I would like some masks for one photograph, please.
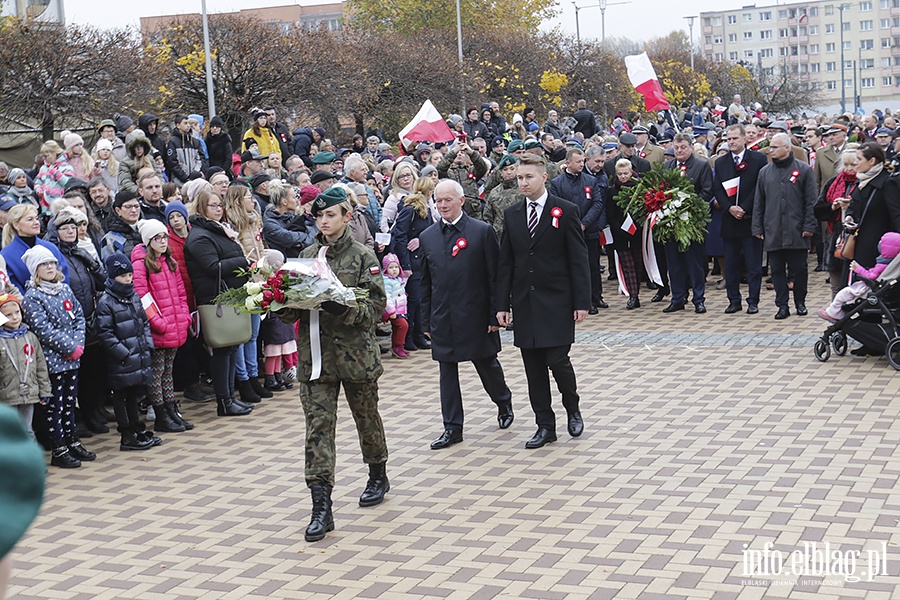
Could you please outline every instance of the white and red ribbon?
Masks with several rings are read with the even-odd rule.
[[[559,219],[563,214],[563,213],[560,207],[555,207],[551,210],[552,224],[553,227],[559,229]]]
[[[625,280],[621,264],[619,257],[618,252],[614,250],[614,258],[618,280],[618,288],[620,293],[627,297],[630,297],[630,293],[625,282]]]
[[[456,242],[452,248],[451,255],[453,257],[457,256],[459,251],[466,248],[468,244],[466,238],[459,238]]]
[[[652,229],[656,223],[656,219],[651,214],[647,219],[642,232],[642,252],[645,269],[650,280],[658,285],[663,285],[662,279],[656,259],[652,235]]]
[[[793,183],[791,184],[796,183],[797,178],[800,174],[799,170],[793,170],[791,174],[790,182]]]

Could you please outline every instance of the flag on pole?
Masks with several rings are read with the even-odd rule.
[[[664,94],[656,74],[646,52],[637,55],[625,56],[625,61],[629,79],[637,92],[644,96],[645,104],[645,110],[650,111],[665,110],[669,108],[669,103]]]
[[[401,130],[399,137],[404,146],[409,146],[410,143],[426,141],[431,142],[450,142],[455,140],[455,136],[441,115],[430,100],[426,100],[414,118]]]
[[[606,226],[606,227],[601,233],[599,242],[601,246],[606,246],[613,243],[613,239],[611,230],[610,226]]]
[[[630,235],[634,235],[636,232],[636,226],[630,214],[631,213],[627,213],[621,228]]]
[[[729,198],[736,198],[738,194],[739,183],[740,181],[740,177],[735,177],[731,179],[723,182],[723,186]]]

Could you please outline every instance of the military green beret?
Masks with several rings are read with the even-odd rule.
[[[43,498],[46,468],[43,453],[34,440],[27,432],[17,411],[9,406],[0,404],[0,512],[3,516],[3,523],[0,527],[0,559],[6,556],[23,536],[32,522],[38,514]]]
[[[520,149],[525,148],[525,144],[520,140],[512,140],[507,147],[507,152],[512,153]]]
[[[511,154],[505,154],[501,159],[498,164],[498,169],[502,169],[510,165],[514,165],[518,163],[518,158]]]
[[[536,148],[540,148],[543,149],[543,148],[540,142],[536,140],[529,140],[524,143],[524,147],[527,151],[528,150]]]
[[[336,161],[337,155],[333,152],[318,152],[312,159],[313,164],[326,164]]]
[[[347,192],[342,187],[332,187],[317,195],[312,203],[311,212],[313,216],[317,216],[320,211],[332,206],[339,204],[348,200]]]

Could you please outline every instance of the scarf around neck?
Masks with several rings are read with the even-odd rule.
[[[0,338],[11,339],[15,339],[21,337],[27,333],[28,329],[27,325],[23,323],[19,328],[12,330],[8,329],[4,327],[0,327]]]
[[[859,188],[861,189],[865,188],[868,183],[882,172],[884,166],[883,163],[878,163],[868,171],[864,173],[858,173],[857,178],[859,182]]]
[[[51,282],[42,280],[37,288],[48,295],[58,295],[62,290],[64,285],[63,282]]]

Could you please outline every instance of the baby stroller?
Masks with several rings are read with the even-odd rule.
[[[829,359],[832,351],[839,356],[845,355],[848,348],[848,337],[853,338],[869,348],[884,348],[885,356],[893,368],[900,371],[900,301],[900,286],[897,281],[900,276],[900,256],[896,256],[876,281],[861,278],[869,287],[868,293],[851,304],[845,305],[846,312],[843,317],[828,327],[814,345],[814,356],[823,363]]]

